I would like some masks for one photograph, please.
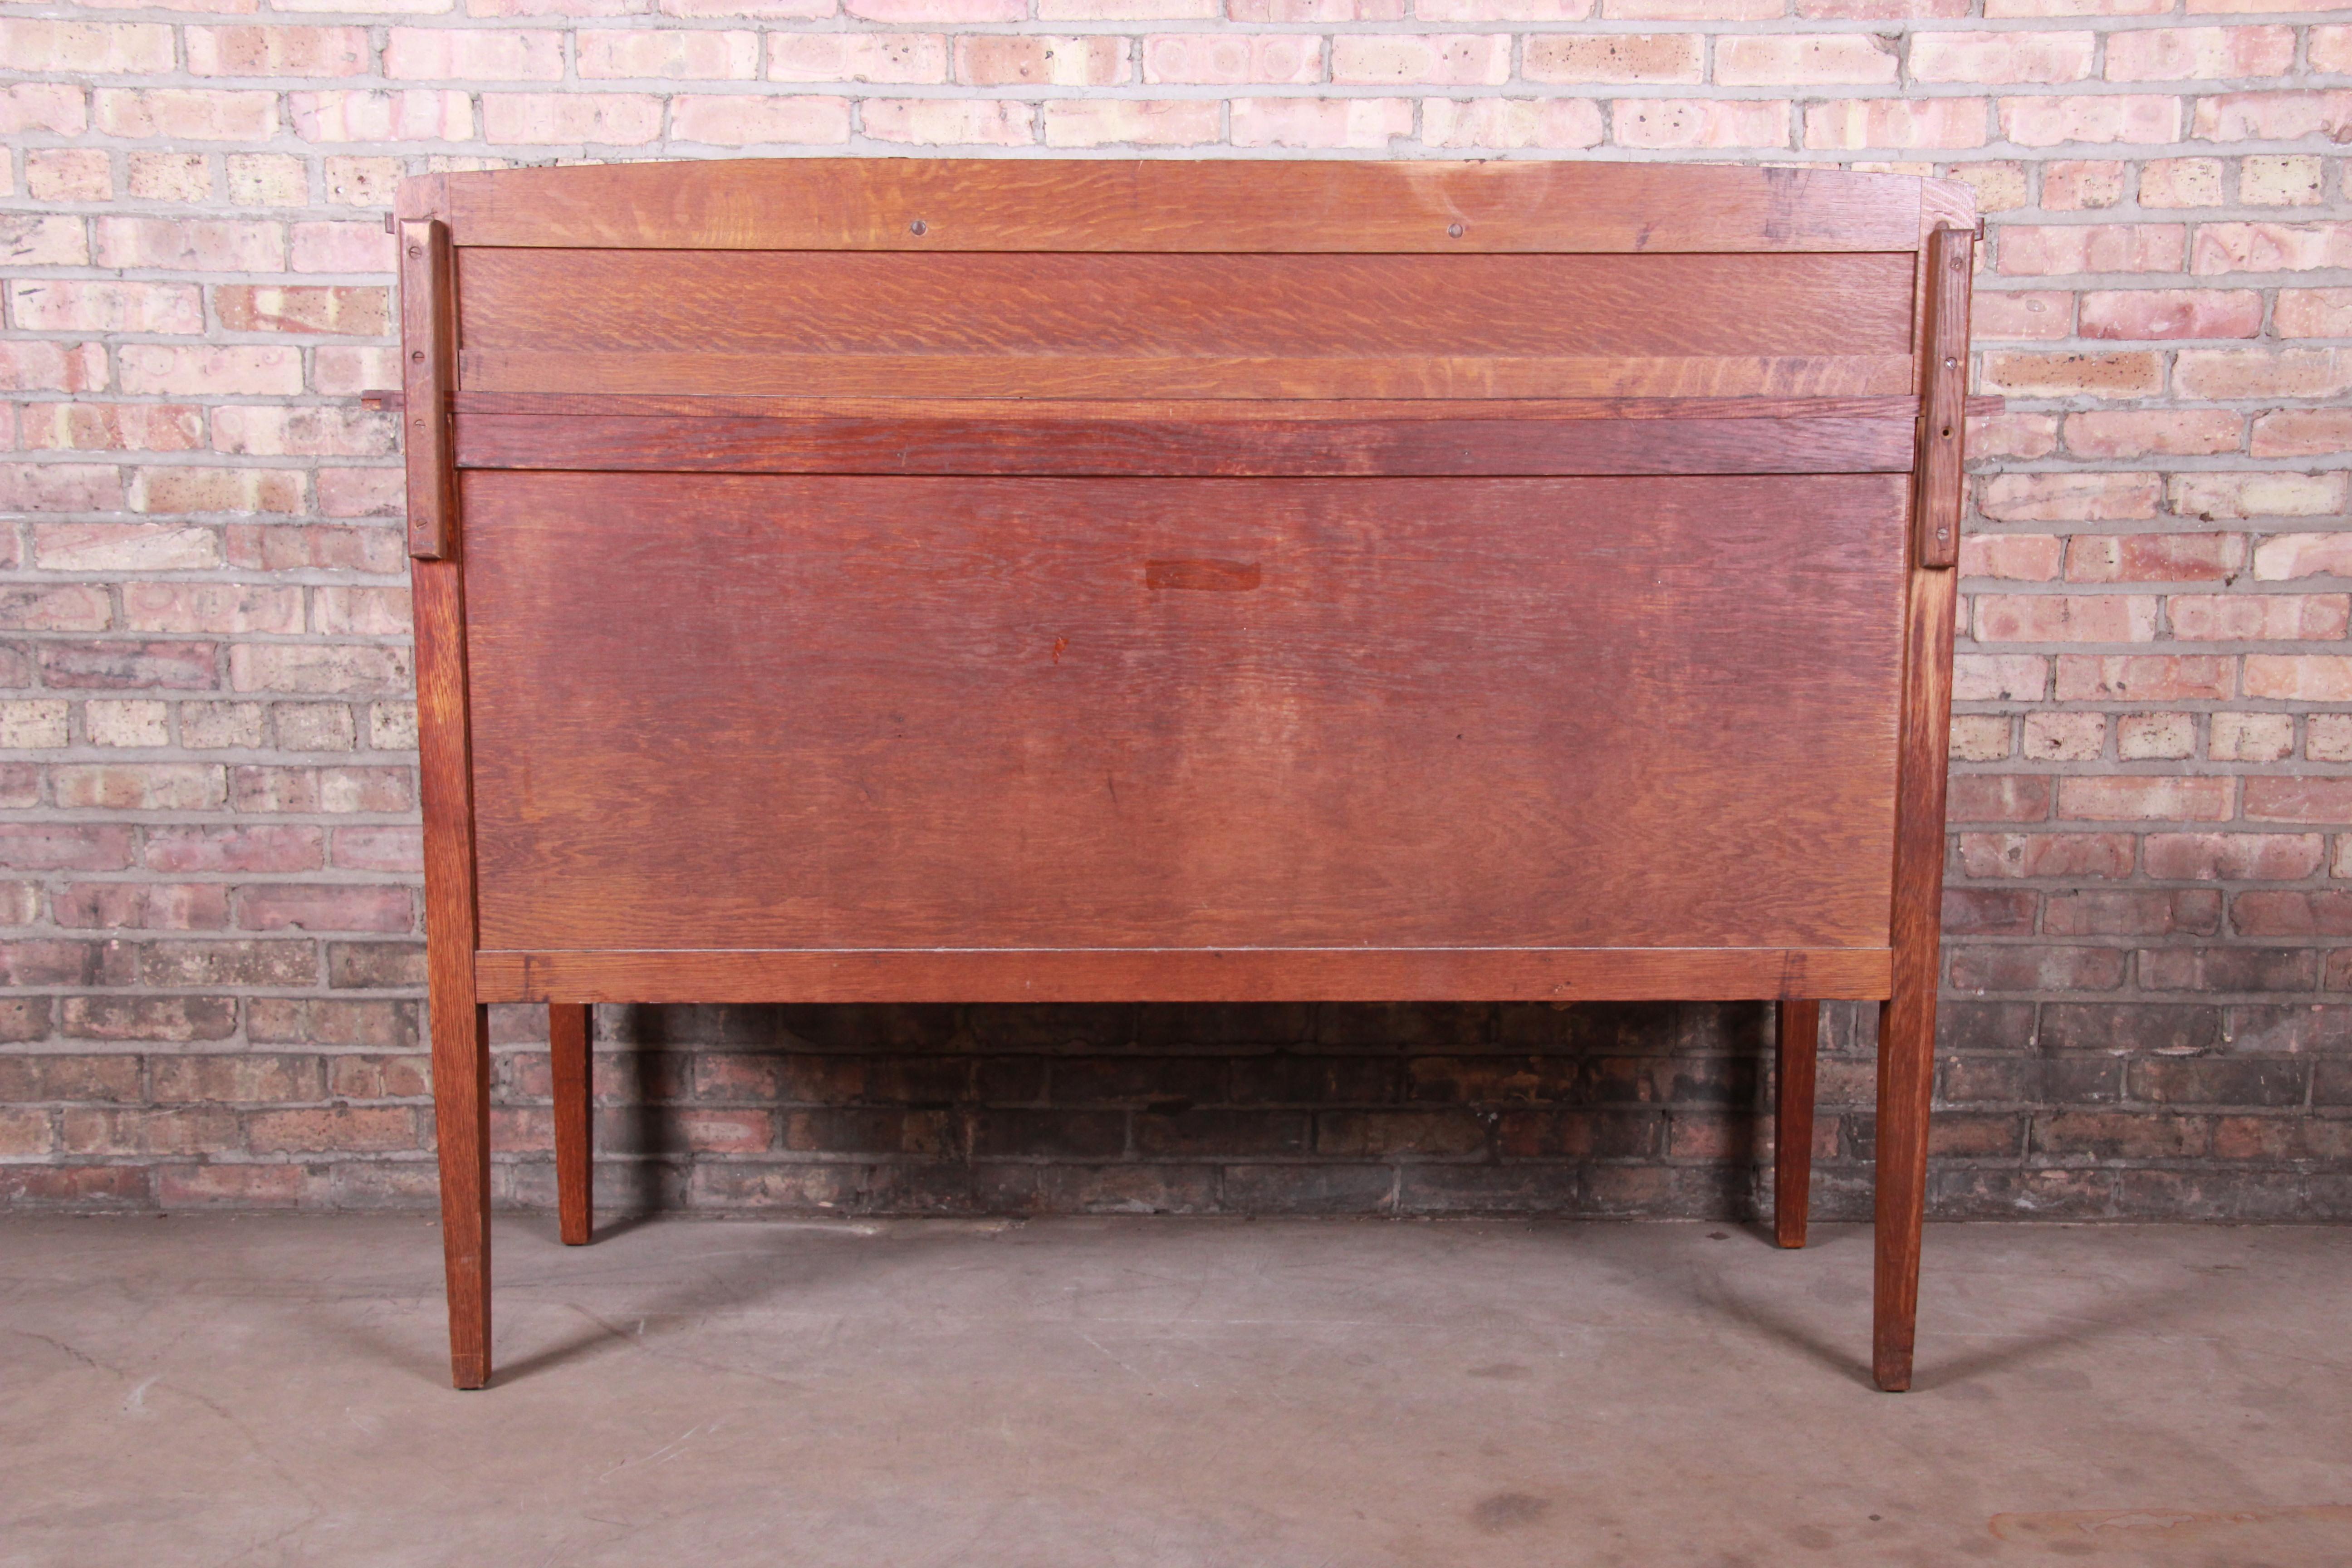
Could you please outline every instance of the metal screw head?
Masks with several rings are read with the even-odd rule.
[[[1456,222],[1449,226],[1448,230],[1449,237],[1456,238],[1462,237],[1465,231],[1464,224]]]
[[[412,351],[412,362],[420,363],[424,362],[425,355],[422,350]]]
[[[418,245],[410,245],[407,249],[407,255],[413,258],[421,258],[424,255],[424,248]]]
[[[909,231],[914,235],[919,237],[927,233],[927,223],[919,218],[909,223]]]
[[[1957,368],[1957,357],[1947,356],[1944,361],[1944,368],[1948,369]]]

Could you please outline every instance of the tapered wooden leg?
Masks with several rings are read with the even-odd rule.
[[[473,1004],[471,985],[444,987],[436,982],[432,1003],[434,1018],[432,1055],[453,1384],[463,1390],[485,1386],[490,1372],[490,1228],[488,1105],[488,1009]]]
[[[1906,616],[1906,689],[1902,726],[1892,929],[1892,998],[1881,1008],[1875,1153],[1875,1249],[1874,1377],[1880,1389],[1897,1393],[1911,1386],[1927,1163],[1943,875],[1951,646],[1955,602],[1953,572],[1914,569]]]
[[[1776,1078],[1774,1200],[1775,1238],[1783,1248],[1801,1248],[1806,1243],[1813,1138],[1820,1003],[1814,1000],[1782,1000],[1779,1005]]]
[[[591,1008],[585,1004],[550,1003],[549,1024],[561,1238],[565,1245],[579,1246],[590,1242],[593,1226],[593,1088],[590,1047]]]

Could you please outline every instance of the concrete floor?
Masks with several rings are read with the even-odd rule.
[[[519,1217],[499,1227],[499,1380],[481,1394],[446,1387],[437,1232],[419,1217],[11,1218],[0,1222],[0,1564],[789,1565],[793,1568],[1379,1568],[1457,1564],[1642,1568],[2084,1563],[2256,1568],[2352,1563],[2352,1229],[1982,1226],[1930,1227],[1918,1390],[1895,1397],[1867,1388],[1869,1235],[1836,1226],[1793,1256],[1734,1226],[1117,1220],[802,1224],[667,1220],[617,1228],[584,1252],[557,1246],[550,1221]]]

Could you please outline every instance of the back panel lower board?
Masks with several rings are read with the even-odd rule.
[[[1898,475],[1585,479],[938,479],[472,472],[462,478],[482,948],[502,950],[1322,947],[1885,948],[1888,939],[1906,479]]]

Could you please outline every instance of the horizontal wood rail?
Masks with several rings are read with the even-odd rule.
[[[1529,476],[1908,472],[1914,459],[1917,426],[1908,414],[1896,417],[1554,420],[1538,419],[1347,418],[1324,421],[941,417],[751,417],[462,414],[456,419],[456,463],[460,468],[761,473],[1229,476]]]
[[[1888,949],[1588,949],[1553,948],[1249,949],[746,950],[479,952],[475,982],[483,1003],[539,1001],[660,1003],[867,1002],[1399,1001],[1470,996],[1494,1000],[1638,1000],[1667,995],[1700,1000],[1884,998],[1889,992],[1893,962]]]
[[[1905,176],[1816,168],[1676,167],[1605,163],[926,160],[898,157],[625,163],[427,176],[403,184],[402,212],[446,215],[459,245],[616,248],[1189,252],[1635,253],[1909,250],[1919,245],[1925,182]]]

